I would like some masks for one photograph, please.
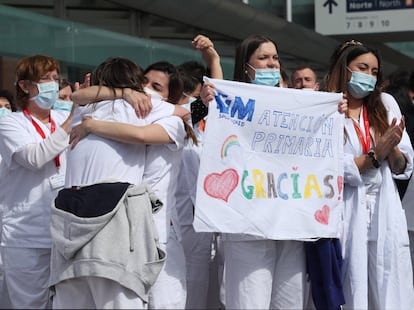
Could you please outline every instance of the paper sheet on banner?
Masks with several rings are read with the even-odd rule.
[[[197,186],[194,226],[196,231],[238,233],[260,236],[270,239],[303,239],[319,237],[338,237],[341,222],[343,177],[343,148],[344,116],[337,111],[342,94],[262,86],[223,80],[207,79],[216,86],[215,101],[210,103],[208,118],[206,125]]]

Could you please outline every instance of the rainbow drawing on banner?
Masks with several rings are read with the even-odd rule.
[[[228,153],[228,150],[233,146],[240,146],[237,135],[232,135],[228,137],[227,137],[222,146],[221,151],[221,158],[227,157]]]

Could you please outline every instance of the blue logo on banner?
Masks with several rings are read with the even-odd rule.
[[[228,96],[224,94],[218,93],[215,97],[217,103],[217,107],[221,114],[227,115],[226,119],[227,118],[236,119],[242,122],[244,121],[251,122],[254,114],[255,106],[255,100],[250,98],[245,103],[241,97],[236,96],[232,99],[228,98]],[[244,123],[237,122],[244,126]]]

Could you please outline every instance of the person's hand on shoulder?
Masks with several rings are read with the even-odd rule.
[[[138,118],[145,118],[150,112],[152,108],[151,97],[151,95],[140,92],[137,91],[129,88],[127,88],[123,90],[123,99],[125,99],[134,109]]]

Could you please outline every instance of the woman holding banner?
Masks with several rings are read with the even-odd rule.
[[[305,250],[303,242],[292,240],[271,240],[256,236],[244,234],[234,234],[224,233],[223,239],[225,274],[224,284],[225,288],[225,307],[229,309],[302,309],[306,308],[308,292],[306,281],[306,273]],[[252,35],[243,40],[236,50],[235,64],[233,80],[241,82],[265,85],[272,87],[278,86],[280,79],[280,64],[276,44],[272,39],[259,35]],[[214,84],[205,82],[201,96],[205,104],[214,99]]]
[[[290,240],[267,240],[256,236],[233,234],[223,234],[223,242],[225,262],[225,307],[231,309],[303,309],[306,302],[306,277],[305,250],[302,242]],[[243,82],[269,86],[273,87],[278,85],[280,80],[280,62],[275,42],[269,38],[258,35],[248,37],[240,43],[236,51],[233,80]]]
[[[397,104],[392,96],[381,93],[382,77],[381,60],[376,50],[366,46],[359,42],[353,40],[342,43],[333,53],[329,70],[325,78],[326,90],[332,92],[345,92],[348,98],[348,109],[345,122],[344,169],[344,228],[342,239],[344,261],[343,274],[345,299],[346,303],[344,309],[414,309],[414,295],[406,219],[393,178],[398,179],[405,179],[410,176],[413,166],[413,150],[408,136],[405,130],[405,123]]]

